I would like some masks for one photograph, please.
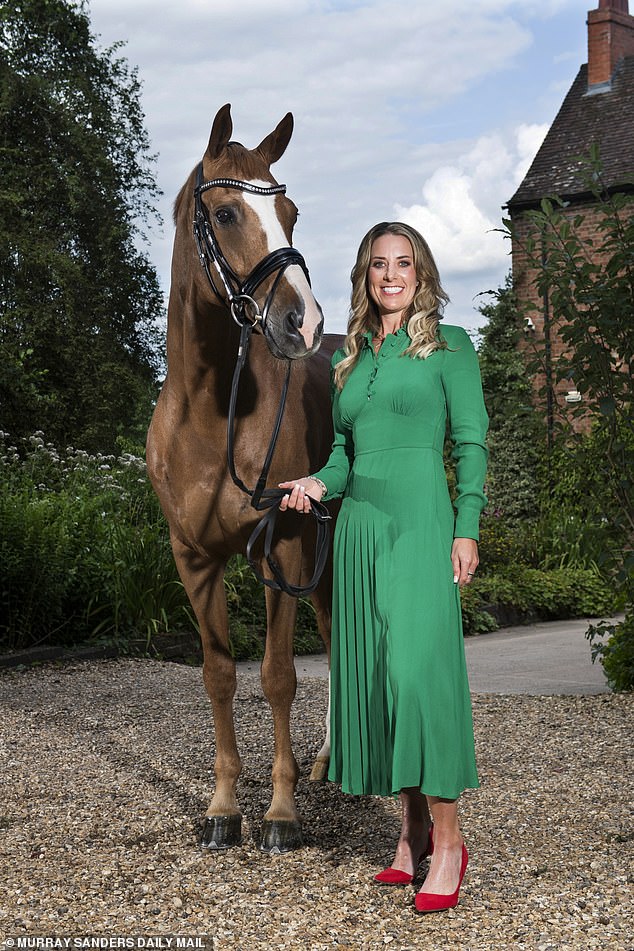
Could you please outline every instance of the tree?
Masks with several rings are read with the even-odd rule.
[[[596,219],[592,238],[580,235],[586,216],[577,213],[572,219],[567,215],[564,203],[557,200],[543,200],[539,211],[525,213],[531,229],[524,245],[537,272],[536,282],[541,296],[547,295],[550,303],[552,328],[565,345],[563,352],[551,357],[553,378],[557,381],[572,379],[584,399],[570,409],[568,418],[590,421],[596,437],[603,436],[603,476],[606,493],[612,501],[610,516],[620,510],[620,527],[627,536],[634,537],[634,418],[632,413],[634,362],[634,200],[630,195],[602,192],[595,181]],[[542,370],[544,362],[544,341],[537,341],[530,371]],[[574,431],[561,416],[557,421],[564,436],[578,440],[584,436]]]
[[[141,249],[145,228],[158,220],[154,202],[158,195],[140,101],[140,88],[136,73],[113,49],[98,51],[83,3],[70,0],[16,0],[0,4],[0,356],[11,372],[0,383],[0,427],[18,436],[41,428],[51,440],[96,449],[111,449],[117,435],[138,435],[149,417],[161,366],[163,301],[155,270]]]
[[[577,485],[590,517],[601,521],[609,531],[609,548],[601,553],[614,573],[622,607],[626,610],[626,622],[610,630],[610,640],[598,649],[608,661],[606,669],[613,685],[634,687],[634,553],[634,417],[632,413],[634,360],[634,199],[631,194],[615,194],[602,185],[599,151],[592,149],[588,159],[588,186],[595,200],[587,215],[570,213],[561,199],[543,200],[539,210],[525,213],[526,236],[522,238],[511,222],[504,222],[508,232],[520,243],[537,275],[535,280],[541,298],[549,301],[552,329],[564,343],[564,352],[548,355],[554,382],[572,378],[584,400],[573,407],[571,416],[591,423],[590,435],[572,429],[559,430],[569,452],[567,468],[575,470]],[[543,371],[545,360],[544,343],[537,341],[532,372]]]
[[[538,514],[537,470],[541,456],[540,422],[531,401],[531,385],[526,370],[526,359],[519,346],[522,329],[522,322],[509,275],[503,287],[494,292],[488,292],[493,301],[480,307],[480,311],[488,320],[480,334],[480,344],[478,350],[485,400],[490,420],[489,436],[488,440],[490,452],[487,482],[489,510],[501,514],[507,523],[520,523]]]

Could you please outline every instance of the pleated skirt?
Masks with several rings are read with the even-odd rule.
[[[463,640],[458,586],[454,584],[451,558],[454,518],[441,455],[433,449],[405,448],[358,453],[337,522],[334,544],[333,642],[331,664],[331,762],[328,776],[350,794],[396,795],[402,788],[417,787],[425,794],[455,800],[464,789],[479,786],[475,760],[472,714]]]

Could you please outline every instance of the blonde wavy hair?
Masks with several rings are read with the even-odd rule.
[[[424,359],[437,349],[446,348],[446,344],[439,336],[438,325],[443,313],[443,309],[449,298],[441,286],[438,270],[428,244],[419,232],[410,226],[401,222],[381,222],[370,229],[361,242],[356,261],[351,273],[352,290],[349,320],[343,349],[347,355],[337,365],[334,372],[334,379],[337,389],[341,390],[359,358],[364,342],[364,336],[369,330],[374,334],[381,332],[381,323],[377,307],[369,296],[367,288],[367,275],[371,260],[373,242],[385,235],[399,235],[407,238],[411,246],[415,271],[419,283],[413,300],[406,313],[404,321],[411,343],[402,355]]]

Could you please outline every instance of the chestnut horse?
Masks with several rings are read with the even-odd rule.
[[[241,769],[233,718],[236,666],[231,654],[223,577],[228,558],[246,550],[247,541],[260,517],[230,476],[227,457],[227,425],[232,378],[240,336],[239,323],[257,319],[264,332],[254,335],[240,383],[235,414],[235,470],[248,487],[257,481],[272,430],[289,360],[293,361],[286,411],[270,471],[271,485],[317,469],[327,457],[331,441],[328,363],[338,338],[322,339],[323,316],[310,288],[301,254],[290,248],[297,209],[271,175],[270,166],[282,156],[292,135],[293,119],[290,112],[254,151],[233,141],[229,104],[217,113],[202,163],[192,172],[175,201],[174,215],[176,225],[168,315],[168,371],[148,433],[147,456],[149,475],[169,524],[174,558],[200,627],[203,650],[203,678],[212,706],[216,740],[215,791],[206,814],[201,844],[210,848],[227,848],[241,841],[241,814],[235,790]],[[298,601],[287,594],[266,587],[267,636],[260,681],[272,712],[274,733],[273,796],[262,826],[260,848],[271,853],[301,846],[301,825],[294,798],[299,771],[292,751],[289,720],[297,683],[292,648]],[[274,557],[288,583],[303,584],[313,571],[314,519],[281,512]],[[312,596],[320,634],[329,650],[332,572],[329,564]],[[329,753],[328,735],[313,769],[313,778],[322,778]],[[271,577],[265,562],[261,572]]]

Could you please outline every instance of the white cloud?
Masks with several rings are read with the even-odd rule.
[[[541,145],[550,126],[543,124],[539,125],[538,124],[520,126],[517,131],[517,141],[518,163],[515,170],[516,185],[519,184],[527,172]]]
[[[499,231],[502,215],[502,203],[510,198],[523,178],[539,147],[548,127],[521,125],[507,134],[499,132],[481,137],[451,165],[440,167],[426,180],[422,188],[422,201],[408,206],[395,205],[395,216],[417,228],[429,242],[446,289],[452,299],[453,311],[463,324],[475,326],[482,321],[474,310],[480,303],[474,296],[480,292],[500,285],[504,274],[509,267],[509,245]]]
[[[472,275],[486,276],[504,268],[508,263],[508,246],[499,232],[502,202],[510,198],[521,181],[547,130],[547,126],[520,126],[508,133],[498,132],[480,138],[451,165],[438,167],[422,186],[422,202],[407,206],[395,205],[395,215],[420,230],[428,240],[445,283],[459,285]],[[461,309],[466,304],[459,295]]]
[[[488,233],[494,225],[478,206],[473,191],[473,181],[457,168],[447,167],[436,171],[423,187],[424,204],[416,204],[407,208],[396,206],[396,217],[412,225],[425,235],[437,260],[441,273],[451,275],[484,270],[499,262],[498,241]]]

